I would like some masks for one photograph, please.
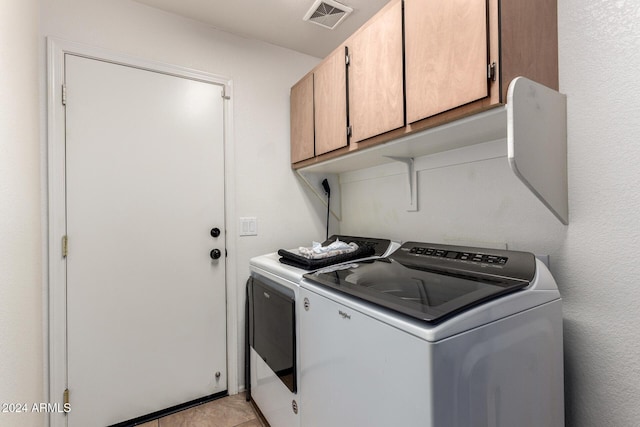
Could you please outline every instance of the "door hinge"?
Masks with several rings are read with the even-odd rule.
[[[352,133],[352,126],[350,125],[348,126],[347,127],[347,137],[351,137]]]
[[[68,254],[68,239],[67,235],[64,235],[62,238],[62,254],[63,258],[66,258]]]
[[[62,105],[65,106],[66,106],[67,98],[66,89],[66,85],[63,84],[61,90],[61,97]]]
[[[68,388],[64,390],[63,395],[63,404],[66,406],[64,407],[68,407],[70,403],[69,390]]]
[[[350,55],[347,53],[345,53],[345,63],[348,67],[350,64]]]
[[[496,64],[497,63],[493,62],[492,63],[488,65],[487,72],[487,77],[489,80],[496,81]]]
[[[221,94],[222,98],[226,100],[230,100],[231,98],[231,96],[226,94],[226,85],[223,85],[222,89],[222,93]]]

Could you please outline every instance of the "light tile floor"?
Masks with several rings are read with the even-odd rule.
[[[139,427],[265,427],[253,409],[252,405],[246,401],[245,393],[235,395],[219,399],[149,422],[138,426]]]

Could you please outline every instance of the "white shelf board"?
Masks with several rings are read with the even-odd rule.
[[[326,178],[332,185],[332,212],[340,220],[340,203],[339,174],[356,171],[398,161],[411,166],[414,159],[471,146],[488,147],[494,145],[484,143],[503,140],[507,143],[507,155],[512,171],[537,198],[564,224],[568,224],[568,207],[566,137],[566,96],[521,76],[512,81],[509,87],[507,105],[499,106],[486,111],[384,143],[299,169],[297,173],[322,200],[327,199],[319,182]],[[408,166],[407,170],[409,195],[409,210],[417,210],[415,168]]]
[[[568,224],[567,140],[566,97],[558,92],[519,76],[509,86],[507,97],[507,131],[508,161],[513,172],[524,184],[563,224]]]

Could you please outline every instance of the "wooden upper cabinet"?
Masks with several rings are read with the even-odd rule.
[[[402,19],[402,4],[400,0],[395,0],[373,17],[366,25],[347,41],[349,60],[348,74],[349,94],[349,118],[352,129],[351,142],[357,142],[404,126],[403,60]]]
[[[292,162],[296,169],[450,122],[507,102],[507,91],[512,80],[520,75],[558,91],[557,0],[392,0],[316,67],[306,81],[299,82],[291,91],[291,114]],[[349,52],[349,66],[345,62],[345,46]],[[347,138],[347,124],[351,125],[351,137]]]
[[[407,123],[423,119],[488,96],[489,88],[487,75],[488,57],[487,0],[405,0],[405,47]]]
[[[311,72],[291,88],[290,99],[290,114],[291,130],[290,134],[291,144],[291,162],[293,163],[311,158],[315,156],[314,141],[314,76]]]
[[[528,0],[510,0],[500,2],[500,31],[502,86],[502,102],[506,102],[506,95],[509,83],[518,76],[524,76],[555,90],[559,90],[558,70],[557,0],[537,0],[533,2]]]
[[[347,146],[348,142],[347,138],[346,85],[346,67],[344,47],[340,47],[327,57],[314,71],[315,135],[315,146],[316,156]]]

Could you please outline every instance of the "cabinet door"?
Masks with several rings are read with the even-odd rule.
[[[343,48],[339,48],[324,60],[314,71],[315,137],[315,147],[316,155],[320,155],[347,145],[346,98],[346,71],[345,56]]]
[[[313,89],[313,75],[311,72],[291,88],[290,99],[290,112],[291,130],[290,134],[291,146],[291,162],[294,163],[314,157],[314,113],[313,102],[314,98]]]
[[[351,142],[357,142],[404,126],[402,36],[402,5],[399,0],[388,8],[384,9],[370,21],[364,29],[347,41],[349,49],[350,62],[348,70],[349,74],[349,115],[352,128]]]
[[[405,41],[407,122],[410,123],[488,96],[487,59],[488,34],[487,29],[487,0],[405,0]]]

